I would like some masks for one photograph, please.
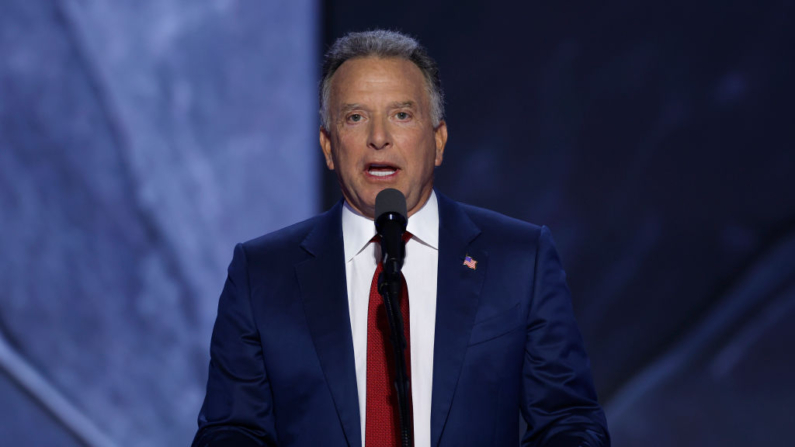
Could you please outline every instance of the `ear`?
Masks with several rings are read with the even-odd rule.
[[[321,126],[319,132],[319,138],[321,149],[325,158],[326,164],[329,170],[334,170],[334,164],[332,155],[331,142],[331,137],[327,131]]]
[[[443,159],[443,155],[447,140],[448,136],[446,122],[442,120],[438,126],[434,130],[436,144],[435,161],[435,166],[441,166]]]

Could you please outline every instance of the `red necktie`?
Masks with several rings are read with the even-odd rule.
[[[394,352],[389,337],[390,331],[383,300],[378,291],[378,279],[383,269],[383,263],[379,262],[372,280],[369,299],[368,316],[367,360],[365,443],[367,447],[398,447],[400,443],[400,421],[397,394],[394,385],[395,373]],[[404,332],[407,346],[405,351],[407,375],[410,379],[410,334],[408,293],[405,279],[401,273],[402,283],[400,305],[404,326]],[[406,231],[403,238],[404,244],[412,235]],[[410,406],[409,414],[413,414]]]

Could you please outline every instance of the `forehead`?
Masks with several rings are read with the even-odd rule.
[[[346,103],[384,100],[385,101],[407,101],[427,105],[427,92],[424,78],[419,68],[411,61],[399,58],[381,58],[370,57],[352,59],[344,62],[334,74],[331,81],[331,95],[330,102],[336,106]]]

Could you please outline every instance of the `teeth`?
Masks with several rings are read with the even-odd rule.
[[[369,170],[370,175],[385,177],[383,176],[388,176],[393,174],[397,171],[393,170]]]

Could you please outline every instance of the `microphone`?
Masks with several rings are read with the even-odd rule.
[[[396,189],[389,188],[383,190],[377,195],[375,203],[375,223],[376,229],[381,238],[383,270],[378,280],[378,289],[383,299],[390,330],[390,338],[393,349],[395,371],[394,384],[397,394],[400,424],[400,444],[405,447],[413,446],[412,422],[410,408],[410,385],[405,358],[405,351],[407,347],[403,326],[404,325],[399,303],[402,285],[401,270],[405,256],[405,246],[402,239],[407,226],[407,208],[405,196]]]
[[[394,278],[399,281],[399,275],[405,256],[405,247],[402,240],[407,224],[407,208],[405,196],[397,189],[388,188],[383,190],[377,195],[375,203],[375,226],[378,233],[381,237],[382,259],[384,266],[384,271],[389,280]]]

